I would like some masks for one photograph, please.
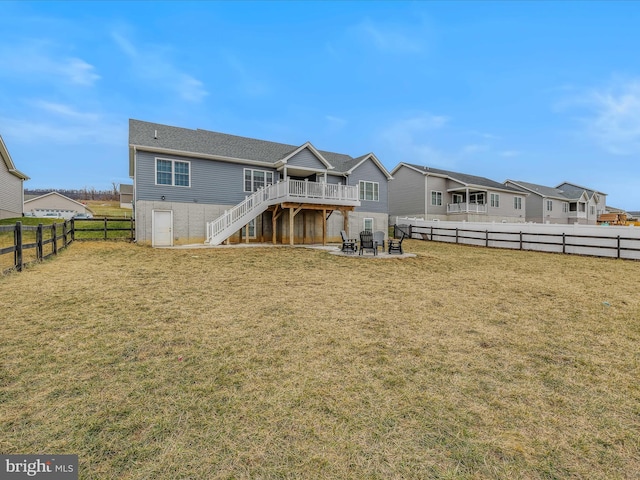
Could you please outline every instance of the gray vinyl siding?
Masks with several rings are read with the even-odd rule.
[[[447,203],[451,203],[451,196],[447,193],[447,189],[459,186],[459,182],[452,182],[444,178],[429,175],[425,176],[426,188],[426,196],[425,200],[426,208],[425,219],[430,219],[430,215],[447,215]],[[432,192],[442,192],[442,205],[432,205],[431,198],[432,200]]]
[[[411,217],[418,216],[423,216],[425,213],[425,180],[424,175],[409,168],[402,166],[394,173],[393,178],[389,183],[389,212],[391,216],[407,216]]]
[[[136,201],[158,201],[165,195],[165,202],[198,203],[220,205],[236,205],[251,193],[244,191],[244,168],[250,168],[274,172],[274,180],[277,179],[277,174],[273,169],[258,167],[248,167],[244,165],[225,162],[151,153],[138,151],[136,155],[135,167],[136,171]],[[155,172],[155,164],[156,158],[185,161],[190,163],[190,187],[162,185],[156,185]]]
[[[326,167],[307,147],[299,152],[287,161],[287,165],[292,166],[309,168],[317,170],[326,170]]]
[[[379,201],[361,201],[361,206],[355,209],[356,212],[367,212],[388,214],[388,181],[385,175],[372,160],[368,160],[356,168],[348,178],[347,185],[359,185],[360,181],[378,182],[379,186]]]
[[[341,175],[339,175],[341,176],[328,174],[327,177],[327,183],[330,184],[345,184],[345,177]]]
[[[489,190],[487,193],[487,214],[490,216],[513,217],[518,219],[525,220],[526,213],[526,203],[527,199],[525,195],[511,193],[499,191],[493,191]],[[491,207],[491,194],[495,194],[499,195],[499,207]],[[522,198],[522,209],[518,210],[514,208],[514,197],[518,197]]]
[[[23,212],[23,180],[10,173],[7,168],[4,162],[0,159],[0,218],[4,218],[21,217]]]

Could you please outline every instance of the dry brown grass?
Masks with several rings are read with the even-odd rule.
[[[4,453],[78,453],[82,478],[156,479],[265,478],[475,478],[571,478],[612,479],[637,478],[640,470],[640,320],[640,263],[407,241],[407,250],[419,254],[415,259],[378,260],[337,257],[321,251],[298,248],[249,248],[201,250],[162,250],[128,244],[76,243],[57,258],[0,279],[4,317],[0,379],[0,450]]]

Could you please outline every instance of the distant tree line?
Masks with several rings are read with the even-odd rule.
[[[118,186],[114,181],[110,190],[99,190],[93,187],[86,187],[79,189],[57,189],[53,188],[37,189],[24,188],[24,195],[30,195],[40,196],[54,191],[74,200],[78,201],[95,200],[119,200],[119,193]]]

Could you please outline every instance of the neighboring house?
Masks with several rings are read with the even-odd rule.
[[[372,152],[355,159],[347,155],[319,150],[309,142],[296,146],[202,130],[193,130],[130,119],[129,126],[130,174],[134,184],[134,213],[136,220],[136,241],[159,246],[205,242],[216,244],[226,241],[289,243],[322,243],[340,241],[340,230],[346,230],[353,236],[366,229],[387,231],[388,222],[388,182],[391,176]]]
[[[24,191],[23,186],[23,182],[29,179],[29,177],[17,170],[1,136],[0,137],[0,219],[18,217],[22,217],[23,213]]]
[[[26,215],[37,217],[44,217],[53,216],[66,219],[70,219],[77,214],[86,214],[90,212],[85,205],[61,194],[54,191],[46,194],[29,199],[24,202],[24,210]]]
[[[119,186],[120,204],[120,208],[124,208],[133,209],[133,184],[120,184]]]
[[[598,191],[567,182],[562,183],[554,188],[522,181],[506,180],[505,185],[518,189],[529,194],[526,210],[526,218],[527,222],[542,223],[569,224],[584,224],[593,225],[597,224],[598,216],[606,212],[606,194]]]
[[[400,163],[391,172],[393,179],[389,187],[389,212],[392,217],[420,217],[426,220],[463,221],[477,221],[524,222],[527,194],[508,186],[486,178],[406,163]]]

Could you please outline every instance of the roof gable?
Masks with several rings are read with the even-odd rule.
[[[364,155],[353,160],[352,165],[345,173],[350,174],[356,169],[364,163],[370,160],[374,163],[377,167],[385,176],[389,181],[394,177],[389,173],[376,156],[372,152]]]
[[[334,168],[314,146],[309,142],[305,143],[288,154],[283,158],[277,162],[276,161],[276,166],[281,166],[282,164],[286,164],[295,157],[305,150],[308,150],[317,160],[323,164],[325,168],[330,169]]]
[[[12,159],[1,136],[0,137],[0,156],[7,168],[8,172],[22,180],[28,180],[29,178],[28,176],[16,169]]]
[[[82,208],[86,208],[86,205],[83,204],[66,196],[55,191],[50,192],[24,201],[25,206],[28,203],[43,199],[50,196],[56,196],[66,201],[72,202],[82,207]]]
[[[414,164],[402,163],[392,171],[392,174],[402,165],[422,174],[430,176],[436,176],[449,179],[455,181],[464,186],[475,187],[481,187],[489,189],[514,192],[518,192],[518,190],[506,185],[484,177],[438,169]]]

